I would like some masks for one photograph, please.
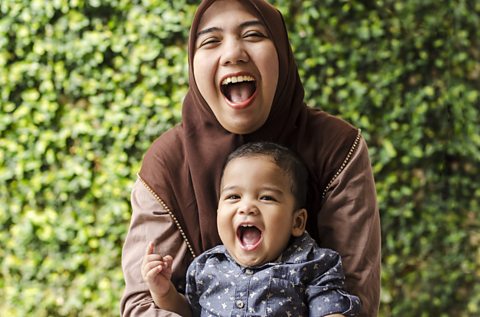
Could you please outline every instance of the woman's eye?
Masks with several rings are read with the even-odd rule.
[[[219,39],[215,38],[208,38],[206,39],[201,41],[199,47],[211,46],[216,44],[216,43],[220,42]]]
[[[259,39],[266,38],[266,37],[263,33],[256,31],[251,31],[244,34],[244,38],[248,38]]]

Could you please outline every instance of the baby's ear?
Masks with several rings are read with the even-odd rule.
[[[292,228],[292,232],[291,232],[294,237],[298,237],[302,235],[304,233],[306,225],[307,217],[307,213],[306,209],[302,208],[304,209],[299,209],[295,211],[294,212],[294,216]]]

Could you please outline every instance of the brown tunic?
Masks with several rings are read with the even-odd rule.
[[[348,290],[361,298],[365,316],[376,316],[379,299],[380,246],[380,228],[373,177],[366,147],[359,131],[347,123],[320,110],[307,107],[303,101],[304,93],[281,13],[264,0],[242,0],[243,4],[248,5],[264,24],[277,52],[279,63],[279,75],[276,92],[268,118],[262,127],[248,135],[235,135],[225,130],[220,124],[198,90],[193,73],[193,58],[198,24],[204,12],[216,0],[203,0],[199,7],[193,21],[189,40],[189,90],[183,104],[182,123],[160,136],[146,153],[139,176],[141,183],[136,185],[132,202],[134,209],[131,226],[123,252],[123,264],[126,283],[126,290],[122,302],[122,311],[127,317],[146,309],[154,315],[159,311],[154,309],[147,289],[140,276],[140,263],[148,241],[154,239],[157,243],[157,252],[176,254],[173,282],[181,288],[184,284],[186,268],[194,256],[220,243],[216,227],[216,215],[220,177],[223,164],[228,154],[241,144],[252,141],[270,141],[284,145],[296,151],[303,159],[309,170],[310,178],[307,209],[309,214],[307,229],[321,247],[333,248],[342,255],[346,273]],[[150,194],[134,195],[145,190]]]
[[[342,249],[341,255],[347,276],[348,290],[362,298],[363,316],[376,316],[378,309],[380,278],[380,234],[379,215],[376,205],[375,191],[366,144],[361,137],[358,144],[344,168],[332,182],[326,192],[322,208],[324,214],[334,214],[331,219],[333,227],[324,229],[331,231],[335,225],[341,228],[343,235],[331,235],[327,245],[335,249]],[[185,272],[191,255],[186,242],[178,227],[154,193],[138,178],[133,188],[131,201],[133,210],[129,231],[124,245],[122,263],[126,286],[121,305],[122,316],[179,316],[173,313],[163,311],[155,307],[147,286],[143,281],[141,275],[141,264],[148,242],[155,241],[157,253],[174,255],[174,271]],[[351,218],[356,221],[344,221]],[[319,224],[322,228],[326,224]]]

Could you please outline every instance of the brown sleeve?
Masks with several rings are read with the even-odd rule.
[[[131,203],[133,211],[130,226],[122,252],[122,266],[125,282],[125,289],[121,301],[121,316],[171,316],[180,317],[177,314],[162,310],[156,307],[151,296],[148,288],[141,275],[141,263],[149,241],[155,241],[155,252],[162,254],[169,254],[174,257],[173,270],[179,270],[186,271],[185,263],[184,259],[187,251],[187,247],[178,230],[172,221],[171,217],[165,211],[158,200],[151,194],[141,181],[137,180],[133,188],[131,195]]]
[[[376,198],[376,190],[366,143],[362,137],[357,148],[345,168],[334,181],[326,193],[320,216],[317,224],[321,235],[322,246],[334,249],[341,254],[346,276],[346,287],[348,291],[360,297],[362,302],[361,316],[375,317],[378,313],[380,290],[381,246],[380,218]]]

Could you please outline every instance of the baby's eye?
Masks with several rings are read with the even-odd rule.
[[[225,198],[225,200],[236,200],[240,199],[240,195],[236,194],[229,194],[231,195],[227,195]]]
[[[270,195],[264,195],[260,197],[260,200],[269,201],[276,201],[275,197],[274,197]]]

